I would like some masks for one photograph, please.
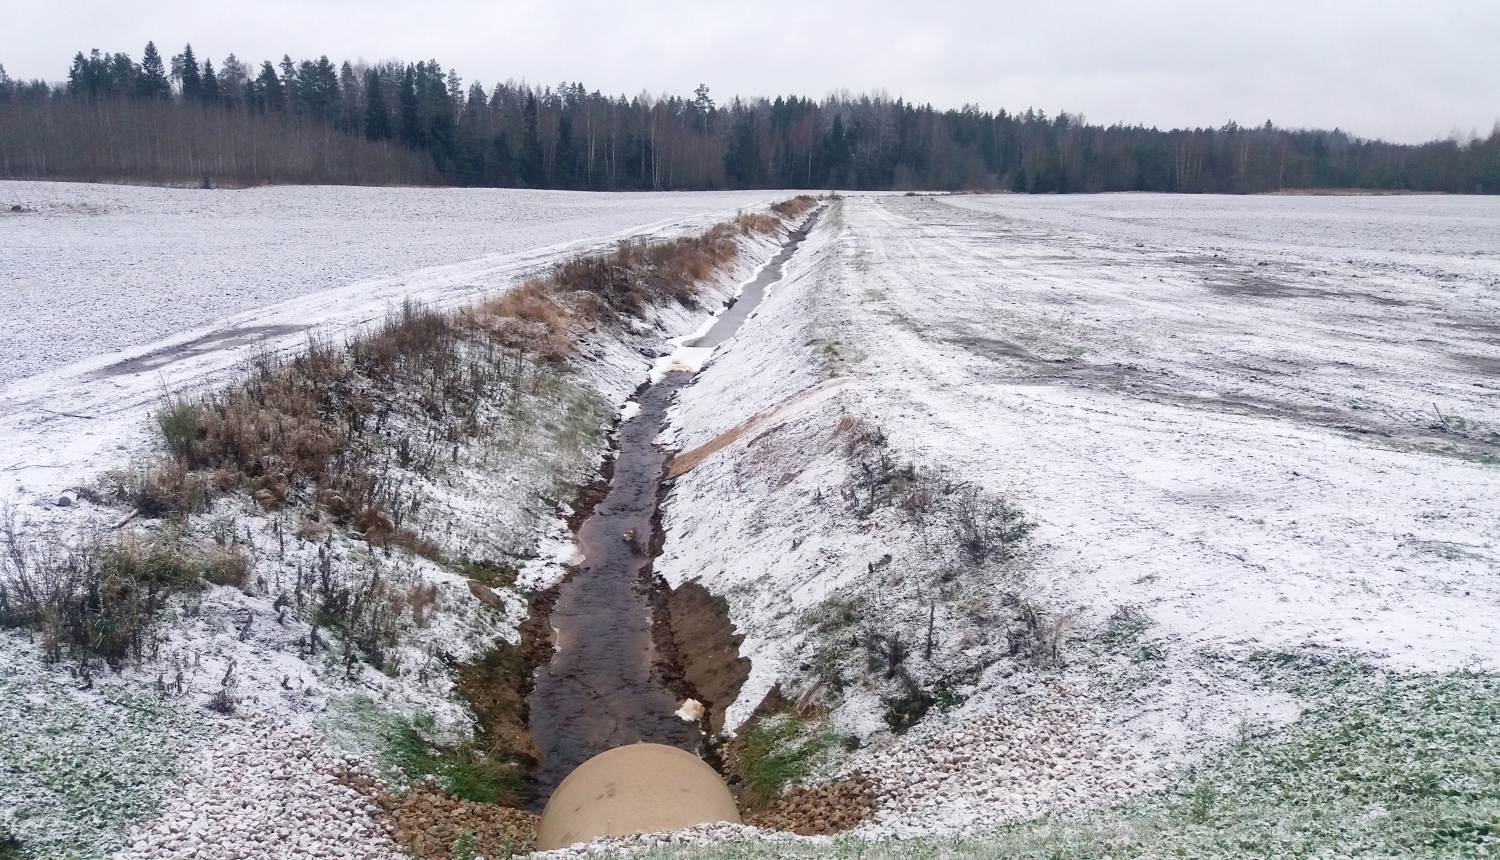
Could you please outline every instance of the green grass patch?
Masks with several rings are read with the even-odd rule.
[[[476,802],[512,805],[520,801],[523,785],[522,773],[512,765],[489,758],[466,738],[453,741],[439,738],[435,722],[430,715],[421,713],[409,718],[384,711],[369,697],[355,695],[336,701],[329,732],[336,743],[345,749],[374,754],[389,780],[399,785],[434,777],[438,788],[452,796]]]
[[[182,708],[177,701],[133,692],[111,677],[97,677],[91,685],[43,665],[40,656],[8,634],[0,634],[0,858],[105,858],[118,849],[129,826],[151,819],[180,776],[180,758],[212,735],[207,713]]]
[[[829,760],[840,743],[840,736],[825,719],[806,719],[783,713],[754,721],[742,730],[743,744],[739,757],[746,787],[754,799],[764,802],[779,796],[784,790],[803,781]]]

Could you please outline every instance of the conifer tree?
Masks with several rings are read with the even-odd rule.
[[[418,99],[416,91],[416,74],[414,66],[408,65],[403,78],[399,95],[400,125],[400,141],[411,148],[420,148],[423,143],[422,129],[418,109]]]
[[[263,61],[260,72],[255,81],[255,92],[256,108],[260,111],[284,112],[287,104],[285,89],[282,80],[278,77],[275,67],[268,61]]]
[[[736,125],[734,133],[724,157],[725,172],[734,187],[746,188],[754,187],[761,181],[760,168],[760,160],[756,145],[755,132],[750,116],[746,116]]]
[[[358,134],[361,129],[361,117],[359,107],[360,91],[359,82],[351,64],[346,60],[341,65],[338,78],[339,100],[339,128],[348,133]]]
[[[224,59],[218,72],[218,80],[221,102],[227,106],[233,107],[245,101],[246,97],[245,89],[248,82],[249,69],[232,53]]]
[[[208,105],[218,105],[221,101],[221,89],[219,80],[209,60],[205,59],[203,63],[201,90],[201,100]]]
[[[68,93],[75,98],[81,98],[86,95],[91,97],[97,95],[97,88],[89,61],[80,50],[75,56],[68,73]]]
[[[281,103],[276,109],[294,113],[299,109],[300,101],[300,95],[298,88],[297,68],[289,56],[284,54],[279,66],[280,70],[280,87],[279,91],[282,97]]]
[[[190,44],[187,44],[182,54],[177,55],[172,58],[172,77],[179,81],[184,100],[190,102],[202,101],[203,95],[202,79],[198,65]]]
[[[137,96],[144,98],[160,98],[170,95],[170,85],[162,59],[153,41],[148,43],[144,50],[135,89]]]
[[[523,112],[523,137],[514,172],[530,187],[545,187],[543,155],[543,149],[540,141],[538,116],[540,106],[533,92],[528,92],[525,100]]]
[[[133,93],[138,70],[128,54],[123,52],[117,52],[109,59],[109,96],[125,96]]]
[[[393,137],[393,132],[389,110],[384,93],[381,76],[376,70],[369,70],[366,75],[366,107],[364,124],[366,137],[371,140],[387,140]]]
[[[712,122],[715,106],[709,95],[709,89],[706,84],[701,84],[694,90],[694,98],[692,103],[695,115],[695,122],[700,132],[707,134],[712,130]]]
[[[325,54],[315,62],[303,60],[296,68],[294,93],[297,110],[320,120],[328,121],[337,118],[340,97],[338,74]]]

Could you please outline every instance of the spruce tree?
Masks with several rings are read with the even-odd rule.
[[[540,141],[538,115],[539,105],[534,93],[528,92],[524,105],[523,118],[523,136],[514,172],[522,179],[525,184],[533,188],[545,186],[543,149]]]
[[[287,105],[284,86],[275,69],[269,61],[263,61],[260,73],[255,81],[255,95],[258,109],[263,112],[267,110],[277,112],[285,111]]]
[[[751,116],[747,114],[737,125],[724,157],[725,172],[730,181],[732,187],[747,188],[756,186],[760,180],[760,160],[756,144],[754,128]]]
[[[134,90],[138,70],[129,55],[123,52],[117,52],[109,59],[109,96],[122,96],[131,94]]]
[[[284,55],[280,63],[280,86],[278,90],[282,97],[282,104],[276,109],[283,109],[289,112],[297,112],[300,108],[300,95],[298,91],[297,67],[288,55]]]
[[[377,71],[371,70],[366,73],[366,89],[365,136],[371,140],[387,140],[393,137],[393,132],[390,115],[383,90],[382,79]]]
[[[75,98],[81,98],[87,95],[93,96],[97,93],[89,91],[97,89],[93,85],[93,77],[89,62],[81,51],[76,54],[68,73],[68,94]]]
[[[162,59],[153,42],[149,42],[144,50],[135,90],[138,97],[145,98],[158,98],[170,95],[170,85]]]
[[[402,81],[399,97],[400,119],[400,138],[402,143],[414,149],[421,149],[423,141],[422,129],[418,109],[418,100],[416,90],[416,74],[413,66],[408,65]]]
[[[221,100],[221,90],[218,78],[209,60],[205,59],[202,72],[201,98],[204,103],[210,105],[218,105]]]
[[[172,76],[179,81],[184,100],[190,102],[197,102],[202,100],[203,96],[202,79],[198,65],[190,44],[187,44],[183,53],[172,58]]]

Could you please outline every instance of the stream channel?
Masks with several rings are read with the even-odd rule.
[[[618,425],[615,442],[616,451],[606,493],[575,534],[582,559],[563,582],[550,615],[555,650],[549,662],[537,668],[528,701],[530,733],[541,755],[530,782],[529,805],[539,813],[562,778],[588,759],[613,747],[640,742],[660,743],[698,752],[704,743],[703,721],[688,721],[675,715],[681,703],[663,683],[653,642],[653,612],[649,595],[653,557],[663,542],[658,508],[665,494],[665,468],[673,453],[654,444],[676,392],[692,381],[692,373],[676,370],[638,392],[639,413]],[[703,335],[683,344],[692,347],[717,347],[732,337],[782,273],[782,269],[812,227],[819,211],[815,210]]]

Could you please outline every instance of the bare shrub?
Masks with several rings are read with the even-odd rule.
[[[1004,561],[1014,556],[1022,540],[1035,528],[1035,524],[1025,519],[1023,513],[1002,497],[988,495],[975,485],[961,485],[950,498],[949,512],[951,527],[961,552],[974,564],[983,564],[988,561]]]
[[[201,572],[204,579],[212,584],[243,588],[248,579],[254,563],[237,547],[230,545],[213,553],[208,554],[203,557]]]
[[[206,705],[209,709],[226,716],[230,716],[235,713],[239,701],[235,694],[237,689],[237,677],[235,673],[236,666],[235,661],[231,660],[221,681],[220,687],[210,698]]]
[[[1064,636],[1074,623],[1074,615],[1068,614],[1050,616],[1034,603],[1018,599],[1016,604],[1019,627],[1010,631],[1008,635],[1010,656],[1029,660],[1042,665],[1055,665],[1059,660],[1059,649]]]
[[[147,538],[93,534],[71,546],[51,538],[25,538],[9,518],[4,525],[4,555],[0,557],[0,624],[40,632],[45,655],[54,661],[73,656],[85,661],[98,657],[116,668],[131,659],[138,663],[155,650],[154,626],[171,593],[195,587],[211,570],[224,571],[222,559],[203,555],[184,543],[175,528]]]
[[[104,479],[111,495],[120,500],[127,500],[144,516],[154,518],[172,518],[181,520],[206,509],[210,500],[212,485],[206,476],[192,473],[183,459],[171,457],[143,462],[128,469],[111,473]]]
[[[902,483],[896,493],[896,505],[913,522],[922,523],[943,495],[943,486],[922,470],[914,470],[913,479]]]
[[[842,415],[834,430],[834,438],[840,439],[845,457],[853,457],[863,449],[884,447],[887,441],[886,436],[879,426],[855,415],[846,413]]]
[[[413,622],[417,627],[425,627],[428,622],[428,614],[435,605],[438,597],[438,589],[436,584],[416,584],[405,594],[405,600],[410,608]]]
[[[771,233],[781,226],[781,219],[767,213],[740,213],[732,222],[736,229],[747,235],[757,233]]]

